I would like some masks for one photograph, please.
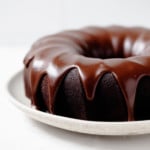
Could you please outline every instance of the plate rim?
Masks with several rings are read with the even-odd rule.
[[[14,73],[7,82],[6,86],[9,97],[8,97],[11,103],[21,110],[31,118],[41,122],[52,126],[70,131],[87,134],[96,135],[122,136],[123,135],[132,135],[149,134],[150,132],[150,120],[137,121],[133,121],[129,122],[128,121],[122,122],[112,122],[94,121],[90,121],[77,119],[60,116],[47,113],[37,110],[22,103],[17,100],[10,90],[10,86],[14,79],[19,75],[23,76],[23,69]]]

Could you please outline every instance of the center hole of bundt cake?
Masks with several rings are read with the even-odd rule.
[[[139,55],[145,55],[144,51],[141,51],[141,47],[140,46],[140,51],[136,47],[136,51],[134,48],[133,50],[133,44],[129,43],[128,39],[123,41],[119,41],[115,42],[111,41],[102,41],[104,42],[97,41],[93,41],[90,43],[89,44],[87,49],[83,51],[85,52],[84,53],[83,55],[87,57],[96,58],[104,59],[117,58],[126,58]]]
[[[95,44],[91,44],[93,45],[88,47],[90,48],[85,52],[84,56],[94,58],[106,59],[115,58],[123,58],[128,57],[124,55],[124,49],[120,47],[117,51],[117,52],[114,50],[112,46],[108,43],[107,45],[107,43],[103,45]]]

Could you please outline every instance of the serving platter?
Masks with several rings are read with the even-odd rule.
[[[32,118],[43,123],[59,128],[75,132],[97,135],[131,135],[146,134],[150,133],[150,120],[142,121],[122,122],[107,122],[97,121],[99,122],[93,121],[87,121],[65,117],[59,116],[36,110],[35,108],[31,107],[30,100],[26,97],[24,92],[23,75],[23,71],[19,71],[15,74],[14,74],[8,82],[7,86],[9,97],[9,99],[13,104],[27,115]]]

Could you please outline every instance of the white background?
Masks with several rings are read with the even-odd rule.
[[[43,35],[56,32],[63,29],[74,28],[90,25],[106,25],[119,24],[131,26],[145,26],[150,27],[150,0],[0,0],[0,45],[8,46],[29,45],[38,38]]]
[[[41,36],[51,33],[70,28],[76,28],[89,25],[108,25],[117,24],[131,26],[143,26],[150,27],[150,0],[72,0],[0,0],[0,66],[1,70],[0,77],[0,144],[0,150],[20,150],[34,149],[38,150],[55,149],[78,149],[112,150],[120,149],[118,150],[134,149],[138,150],[143,149],[150,149],[150,135],[117,137],[101,136],[93,136],[69,132],[42,124],[32,120],[27,117],[13,106],[9,101],[9,98],[6,85],[8,81],[15,72],[20,70],[23,66],[22,61],[24,56],[33,42]]]

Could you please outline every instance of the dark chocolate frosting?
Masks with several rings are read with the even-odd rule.
[[[136,27],[129,28],[129,27],[112,26],[104,28],[96,27],[89,27],[78,30],[74,30],[66,31],[53,35],[48,36],[43,38],[39,40],[34,44],[29,52],[26,56],[24,60],[25,67],[24,71],[24,75],[26,95],[32,100],[32,104],[34,105],[37,98],[37,90],[39,82],[44,75],[47,75],[49,79],[49,93],[48,100],[49,106],[48,111],[53,114],[53,107],[58,87],[61,83],[66,73],[73,68],[77,68],[79,73],[84,90],[86,96],[89,101],[93,100],[98,82],[104,73],[111,72],[117,80],[126,101],[127,108],[128,114],[128,120],[134,120],[134,116],[133,111],[136,91],[139,80],[144,76],[150,76],[150,30],[148,29]]]

